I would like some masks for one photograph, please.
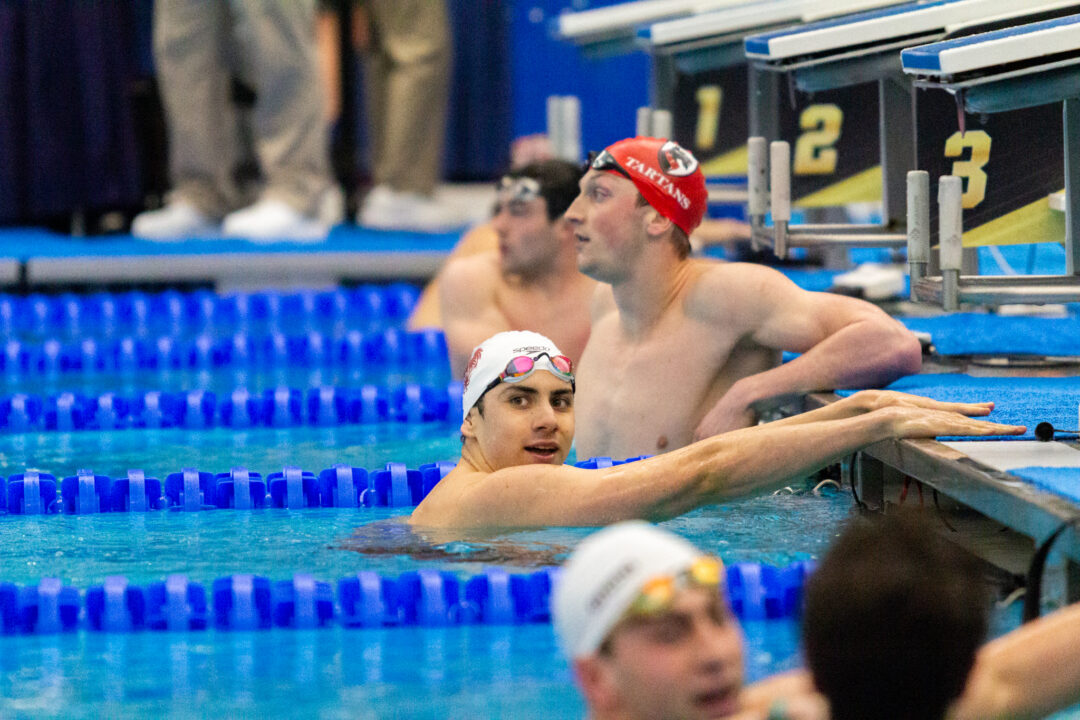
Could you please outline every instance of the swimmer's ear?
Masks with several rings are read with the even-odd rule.
[[[475,438],[475,430],[473,422],[475,417],[479,415],[479,412],[475,406],[469,410],[469,411],[463,420],[460,429],[460,433],[463,438]]]
[[[610,667],[602,658],[595,654],[573,660],[573,670],[582,693],[586,697],[588,706],[593,709],[599,714],[608,714],[614,712],[619,706],[619,692]]]
[[[646,206],[647,213],[645,217],[646,221],[646,233],[651,238],[658,238],[664,235],[674,226],[671,220],[667,218],[650,206]]]

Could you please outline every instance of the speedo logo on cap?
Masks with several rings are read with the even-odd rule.
[[[661,172],[654,168],[633,157],[627,157],[625,163],[627,168],[635,172],[673,197],[684,210],[689,209],[691,202],[672,181]],[[690,157],[696,169],[696,160]]]
[[[617,567],[611,575],[603,582],[590,599],[588,605],[590,611],[595,611],[605,602],[608,597],[624,579],[631,575],[636,567],[636,563],[630,560]]]
[[[660,149],[658,153],[658,163],[660,167],[666,174],[678,177],[685,177],[690,175],[698,169],[698,161],[694,156],[675,142],[668,140]]]

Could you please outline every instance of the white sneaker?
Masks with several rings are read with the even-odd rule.
[[[398,192],[384,186],[378,186],[369,193],[357,218],[358,224],[370,228],[390,230],[406,230],[436,232],[457,229],[467,224],[466,219],[454,209],[440,203],[432,197],[414,193]]]
[[[297,242],[316,242],[325,240],[329,232],[331,223],[302,213],[283,201],[270,198],[265,198],[252,205],[229,214],[223,221],[222,232],[227,237],[244,238],[254,242],[290,241]]]
[[[221,229],[219,222],[202,212],[186,201],[178,199],[169,202],[160,209],[142,212],[134,218],[131,227],[131,235],[146,240],[165,242],[211,237],[220,235]]]

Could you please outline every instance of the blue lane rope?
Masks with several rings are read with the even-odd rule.
[[[21,335],[80,337],[86,335],[109,337],[127,335],[143,336],[163,332],[199,332],[215,329],[233,330],[248,327],[324,327],[341,323],[364,327],[398,325],[404,322],[415,307],[420,291],[415,285],[396,283],[386,286],[364,285],[354,288],[284,293],[270,291],[221,295],[205,290],[184,293],[170,290],[155,294],[142,292],[104,293],[82,296],[68,293],[55,296],[35,294],[24,297],[0,294],[0,332],[9,337]]]
[[[264,476],[243,467],[234,467],[227,472],[213,473],[191,468],[168,474],[163,480],[147,476],[142,469],[132,469],[123,477],[111,477],[83,469],[58,481],[55,475],[34,470],[0,479],[0,514],[20,515],[82,514],[168,510],[190,512],[215,509],[253,510],[266,508],[357,507],[411,507],[418,504],[457,463],[440,461],[409,468],[404,463],[388,462],[382,469],[370,470],[339,463],[316,474],[290,465]],[[591,469],[607,467],[650,457],[643,456],[619,461],[606,457],[597,457],[577,462],[575,466]]]
[[[395,326],[366,331],[339,328],[326,333],[313,328],[289,334],[276,330],[252,332],[242,331],[226,335],[199,334],[191,335],[125,336],[107,339],[83,338],[66,342],[53,337],[43,340],[19,340],[10,336],[0,347],[0,370],[9,374],[59,376],[192,370],[264,368],[372,368],[399,367],[449,368],[445,336],[440,330],[428,329],[411,332]]]
[[[94,395],[66,392],[45,396],[20,393],[0,398],[0,431],[16,432],[177,428],[204,429],[218,427],[246,428],[261,427],[329,426],[362,423],[391,422],[424,423],[456,418],[461,404],[461,382],[452,382],[445,386],[410,383],[388,386],[368,384],[355,388],[324,386],[304,390],[282,386],[254,393],[243,387],[221,394],[205,390],[174,392],[152,390],[133,395],[111,392]]]
[[[275,628],[308,629],[335,625],[352,628],[550,623],[550,593],[560,571],[556,567],[525,574],[512,574],[493,566],[482,573],[462,579],[450,572],[428,569],[404,572],[394,578],[365,570],[339,580],[336,585],[315,579],[310,573],[296,573],[291,580],[274,581],[252,574],[237,574],[216,579],[208,587],[177,574],[145,586],[133,585],[124,576],[109,576],[101,583],[82,589],[66,586],[58,578],[44,578],[35,585],[20,586],[0,582],[0,634],[43,635],[82,630],[110,633],[127,633],[136,631],[255,630]],[[753,563],[727,565],[725,593],[732,611],[742,620],[774,620],[799,615],[805,583],[816,563],[801,560],[783,568]]]

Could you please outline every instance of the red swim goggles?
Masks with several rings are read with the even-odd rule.
[[[576,391],[572,360],[562,355],[551,355],[546,352],[541,352],[533,356],[525,355],[517,356],[511,359],[502,373],[489,384],[482,395],[504,381],[510,383],[519,382],[530,376],[538,369],[543,369],[547,370],[557,377],[571,384],[572,391]],[[547,360],[546,367],[540,367],[539,363],[543,358]]]

